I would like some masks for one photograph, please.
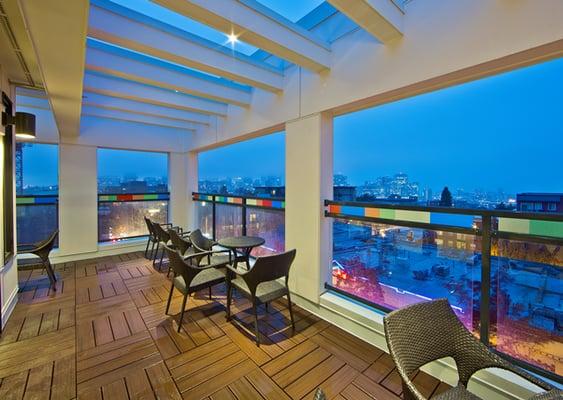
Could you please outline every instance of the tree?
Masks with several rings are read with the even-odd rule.
[[[445,186],[441,194],[440,202],[440,206],[445,207],[452,207],[453,204],[451,192],[449,190],[447,186]]]

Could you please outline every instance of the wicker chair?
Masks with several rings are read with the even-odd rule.
[[[180,291],[184,295],[181,311],[180,319],[178,325],[178,332],[180,332],[182,322],[188,295],[209,287],[209,294],[211,299],[211,287],[223,283],[225,280],[224,264],[211,264],[200,266],[198,261],[199,253],[192,254],[187,257],[183,258],[176,250],[164,245],[164,249],[167,253],[170,265],[174,272],[174,276],[166,308],[166,314],[168,314],[174,288]]]
[[[293,331],[295,327],[290,294],[288,287],[288,281],[290,269],[296,254],[296,250],[294,249],[284,253],[263,257],[257,258],[253,267],[249,270],[243,271],[227,264],[228,271],[227,276],[227,320],[231,319],[230,310],[230,306],[232,299],[232,288],[234,287],[243,295],[251,300],[254,314],[255,336],[255,340],[258,347],[260,343],[259,338],[257,308],[257,304],[261,303],[265,304],[278,298],[286,296],[288,300],[288,305]],[[277,280],[281,278],[285,278],[285,285]]]
[[[185,255],[192,246],[191,242],[188,237],[189,233],[180,234],[177,230],[169,229],[168,232],[171,242],[174,248],[178,251],[181,256]]]
[[[56,278],[54,270],[51,264],[49,259],[49,255],[55,244],[56,239],[58,235],[59,231],[55,230],[48,238],[38,243],[34,244],[21,244],[17,246],[17,250],[18,254],[26,254],[24,253],[32,254],[40,258],[42,264],[46,271],[50,281],[53,290],[56,290]]]
[[[532,399],[562,399],[563,392],[529,374],[525,371],[509,363],[490,351],[465,328],[454,313],[446,299],[441,299],[433,301],[420,303],[389,313],[384,319],[384,325],[387,343],[392,357],[402,378],[405,399],[421,400],[426,399],[417,389],[411,380],[412,375],[422,366],[430,362],[446,357],[453,357],[457,366],[459,381],[457,386],[441,394],[433,399],[480,399],[466,390],[469,379],[478,371],[487,368],[501,368],[512,372],[526,379],[532,383],[547,391],[533,396]]]
[[[177,231],[180,236],[188,235],[190,232],[183,232],[182,229],[183,228],[172,226],[167,230],[164,229],[163,226],[170,226],[168,225],[161,225],[157,223],[153,223],[153,228],[155,232],[156,236],[158,240],[157,245],[155,256],[153,260],[153,265],[156,265],[156,260],[158,257],[158,251],[161,247],[161,251],[158,270],[162,269],[163,260],[165,252],[164,248],[165,244],[166,246],[174,248],[174,245],[172,244],[169,232],[171,230]]]
[[[154,254],[155,246],[156,246],[158,252],[158,246],[159,240],[154,227],[158,223],[152,222],[149,218],[145,217],[144,218],[149,233],[146,246],[145,253],[145,257],[152,260],[157,256]],[[173,224],[169,223],[164,224],[158,224],[162,227],[169,229],[173,228]],[[152,245],[149,254],[149,245],[153,244]]]

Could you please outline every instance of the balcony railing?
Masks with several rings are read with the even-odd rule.
[[[98,194],[98,242],[116,242],[124,240],[146,236],[148,234],[146,225],[143,217],[148,217],[152,220],[159,223],[164,223],[168,222],[168,210],[170,193],[148,193],[144,194]]]
[[[280,198],[265,198],[242,196],[221,195],[198,193],[193,193],[192,197],[196,204],[196,224],[205,235],[216,240],[226,237],[239,235],[258,236],[263,237],[266,241],[264,245],[253,250],[252,256],[267,255],[284,251],[285,245],[285,200]]]
[[[16,226],[17,234],[17,244],[27,244],[36,243],[46,239],[58,228],[58,194],[52,195],[21,195],[16,197],[16,213],[17,222]]]
[[[333,251],[332,282],[327,282],[326,287],[387,312],[406,305],[435,298],[447,298],[461,321],[489,347],[527,368],[559,382],[563,368],[563,356],[560,350],[563,345],[563,232],[563,214],[529,213],[502,211],[403,206],[365,203],[326,201],[325,215],[333,219]]]

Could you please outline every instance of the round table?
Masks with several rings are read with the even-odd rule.
[[[230,237],[219,239],[217,243],[221,246],[230,250],[233,250],[235,254],[235,262],[242,261],[246,262],[247,268],[250,269],[250,265],[249,260],[250,254],[253,248],[261,246],[265,243],[265,239],[260,237],[248,236],[239,236],[235,237]],[[237,251],[243,255],[237,257]]]

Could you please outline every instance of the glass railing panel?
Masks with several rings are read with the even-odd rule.
[[[216,238],[217,240],[222,238],[242,235],[243,231],[242,206],[237,205],[223,204],[216,203]]]
[[[199,228],[204,235],[209,238],[213,238],[213,203],[204,201],[194,201],[195,209],[195,215],[196,227]]]
[[[513,357],[559,375],[563,373],[563,257],[560,245],[522,240],[512,240],[500,238],[492,241],[490,304],[491,308],[490,321],[491,326],[490,341],[496,349]],[[529,220],[524,223],[512,221],[513,229],[518,223],[522,232],[522,226],[529,226]]]
[[[148,235],[146,224],[143,217],[148,217],[153,221],[159,223],[168,223],[168,215],[169,193],[163,193],[161,194],[107,195],[100,195],[98,202],[98,242],[119,241]]]
[[[51,197],[17,197],[16,215],[17,221],[16,227],[17,233],[17,244],[28,244],[37,243],[46,239],[58,228],[58,209],[57,196]],[[58,246],[58,237],[55,245]]]
[[[386,309],[395,309],[430,299],[447,298],[458,316],[466,327],[477,334],[479,327],[479,299],[481,272],[481,238],[476,235],[408,227],[347,219],[335,218],[333,225],[333,247],[332,286],[342,291]]]
[[[264,238],[266,242],[263,246],[253,249],[252,256],[260,256],[276,254],[284,251],[285,247],[285,214],[283,210],[273,210],[261,208],[248,207],[246,213],[246,227],[248,236],[258,236]]]

